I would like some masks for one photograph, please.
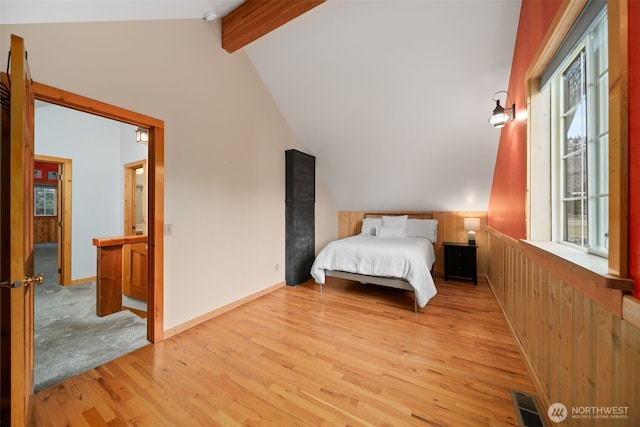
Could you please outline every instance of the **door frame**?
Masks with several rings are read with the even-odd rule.
[[[72,205],[72,161],[71,159],[41,155],[35,153],[35,161],[57,164],[63,178],[58,181],[58,210],[57,214],[59,223],[57,240],[58,266],[59,270],[58,275],[58,283],[64,286],[73,284],[71,277],[71,221],[72,213],[71,209]]]
[[[131,162],[124,165],[124,221],[123,236],[136,235],[136,211],[137,207],[136,200],[136,171],[143,168],[143,180],[144,184],[143,191],[143,234],[147,234],[147,195],[147,160],[143,159],[137,161]]]
[[[147,339],[154,344],[163,340],[164,334],[163,326],[164,320],[164,239],[163,233],[164,225],[164,166],[165,160],[164,137],[164,121],[53,87],[33,81],[33,92],[36,99],[60,106],[149,129],[147,181],[147,215],[148,275],[147,304]]]

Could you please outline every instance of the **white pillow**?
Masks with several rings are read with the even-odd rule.
[[[407,215],[402,215],[400,216],[382,216],[382,225],[386,227],[386,226],[395,227],[399,227],[405,230],[406,232],[407,222]]]
[[[361,234],[365,235],[369,235],[376,236],[376,227],[382,225],[382,218],[363,218],[362,223]]]
[[[406,238],[407,234],[406,229],[401,227],[387,226],[382,225],[377,227],[377,237],[384,238]]]
[[[438,220],[434,219],[408,219],[407,224],[407,237],[415,237],[424,238],[432,242],[432,243],[436,243],[437,239],[437,230]]]

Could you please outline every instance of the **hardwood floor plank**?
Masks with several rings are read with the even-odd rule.
[[[148,346],[35,395],[34,416],[40,426],[104,425],[169,426],[260,426],[397,425],[474,427],[478,425],[517,426],[517,420],[509,392],[511,388],[530,393],[536,393],[516,346],[487,283],[444,282],[437,280],[438,295],[415,315],[412,292],[343,282],[325,284],[322,294],[315,283],[281,288],[154,345]]]

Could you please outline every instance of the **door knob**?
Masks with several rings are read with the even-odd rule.
[[[34,283],[37,285],[41,285],[45,281],[45,277],[43,273],[40,273],[35,276],[25,276],[24,281],[25,288],[31,284]]]

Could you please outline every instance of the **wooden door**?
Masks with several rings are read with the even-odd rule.
[[[10,76],[2,75],[2,81],[10,91],[10,111],[3,111],[2,130],[2,165],[3,183],[9,177],[9,185],[3,185],[1,226],[3,243],[2,252],[2,267],[2,400],[2,425],[21,426],[29,423],[30,399],[33,392],[33,323],[34,319],[33,268],[33,222],[34,102],[23,39],[12,34],[11,39],[11,57]],[[8,144],[8,149],[3,148]]]
[[[143,243],[136,243],[124,245],[123,250],[123,294],[142,301],[147,301],[148,271],[147,242]]]

